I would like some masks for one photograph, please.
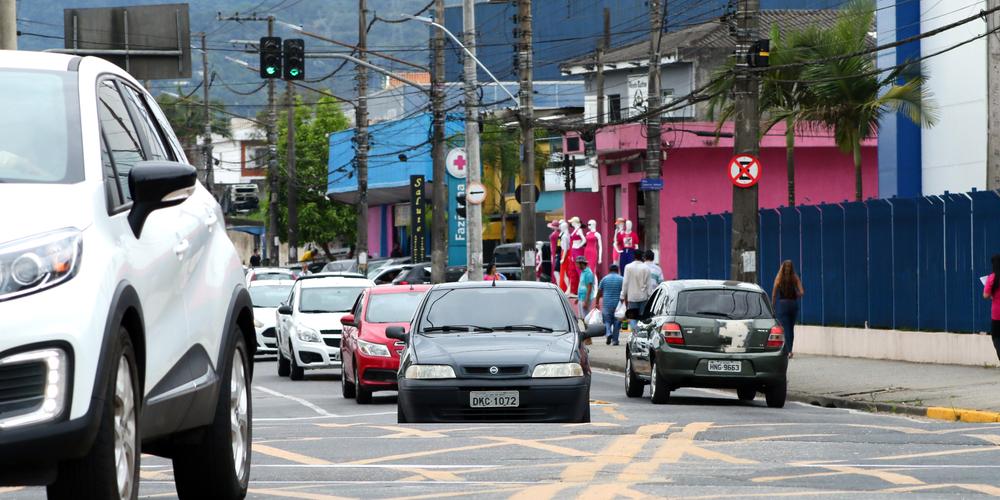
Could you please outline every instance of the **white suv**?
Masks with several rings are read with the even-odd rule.
[[[375,285],[371,280],[361,277],[316,274],[298,278],[294,285],[288,302],[279,307],[276,314],[278,334],[278,364],[277,371],[279,376],[289,376],[293,380],[302,380],[306,369],[341,369],[340,346],[342,335],[341,317],[350,312],[364,290]]]
[[[171,457],[179,497],[240,498],[246,494],[250,468],[252,355],[255,347],[252,309],[238,256],[227,237],[219,204],[199,183],[163,113],[138,82],[121,69],[101,59],[41,53],[0,51],[0,198],[0,314],[0,484],[48,485],[49,498],[128,499],[137,498],[141,453]]]

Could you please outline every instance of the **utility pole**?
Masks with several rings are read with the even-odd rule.
[[[649,0],[650,12],[650,49],[648,75],[646,131],[647,143],[645,177],[658,180],[661,176],[661,129],[660,125],[661,115],[658,109],[660,105],[661,47],[663,14],[660,0]],[[658,255],[660,247],[659,227],[660,219],[659,190],[649,190],[644,192],[644,206],[646,214],[645,227],[645,239],[648,248]]]
[[[269,205],[269,225],[268,229],[270,249],[269,255],[272,260],[271,265],[276,266],[280,264],[279,251],[279,215],[278,192],[279,188],[278,177],[279,173],[277,153],[277,142],[275,96],[275,79],[267,79],[268,95],[267,135],[268,147]],[[268,36],[272,38],[274,30],[274,16],[268,16],[267,21]]]
[[[17,50],[16,0],[0,0],[0,50]]]
[[[204,113],[203,150],[205,165],[205,183],[208,190],[215,197],[214,184],[214,168],[212,138],[211,117],[209,101],[209,96],[210,80],[208,69],[208,56],[206,40],[206,33],[202,32],[200,37],[201,41],[203,76],[203,109]]]
[[[751,45],[757,36],[759,25],[759,0],[744,0],[738,3],[739,7],[737,14],[737,62],[734,68],[736,78],[734,86],[735,113],[735,153],[757,155],[759,151],[759,81],[757,73],[750,71],[747,56]],[[758,217],[758,189],[756,185],[748,188],[733,186],[732,242],[730,276],[734,280],[752,283],[757,283],[757,242],[759,222]]]
[[[466,153],[469,163],[466,180],[466,192],[469,192],[469,186],[473,183],[479,183],[481,178],[479,123],[479,112],[477,96],[477,73],[475,60],[467,54],[464,58],[464,72],[465,90],[464,95],[466,112],[465,119]],[[479,281],[483,280],[482,257],[482,219],[481,204],[467,204],[468,260],[467,268],[469,281]],[[474,0],[463,0],[463,18],[464,44],[467,50],[474,56],[476,52]]]
[[[360,272],[364,273],[367,269],[368,251],[368,201],[367,197],[368,183],[368,151],[369,147],[368,128],[367,95],[367,68],[359,63],[356,67],[356,73],[358,89],[358,103],[356,107],[356,126],[355,130],[356,150],[356,162],[359,198],[357,224],[357,236],[355,252]],[[366,12],[366,0],[359,0],[358,27],[358,59],[365,61],[367,57],[366,50],[367,29]],[[416,263],[419,256],[411,256]]]
[[[519,117],[521,129],[522,155],[520,217],[520,225],[523,261],[522,266],[522,279],[526,281],[535,281],[535,244],[536,238],[535,215],[535,167],[533,113],[533,75],[532,40],[532,0],[518,0],[518,19],[520,39],[517,46],[519,63],[520,89]]]
[[[287,227],[289,264],[298,262],[298,219],[297,214],[298,182],[296,166],[296,151],[295,88],[292,81],[286,81],[287,124],[286,151],[287,155],[286,162],[288,196],[287,205]]]
[[[597,116],[597,124],[603,124],[606,122],[605,113],[605,89],[603,59],[604,51],[610,49],[609,45],[610,41],[610,10],[606,6],[603,10],[603,25],[604,33],[603,38],[598,41],[595,58],[596,66]]]
[[[432,283],[444,283],[448,248],[448,230],[446,217],[448,209],[448,180],[446,171],[444,93],[444,34],[441,30],[432,28],[431,41],[432,58],[431,71],[431,96],[433,128],[432,133],[432,164],[434,184],[432,195]],[[433,8],[434,20],[444,20],[444,0],[435,0]]]
[[[988,60],[987,64],[988,94],[988,126],[987,177],[986,188],[990,190],[1000,189],[1000,40],[999,35],[995,33],[987,38]],[[995,30],[1000,24],[1000,13],[996,12],[986,13],[987,32]],[[987,0],[987,9],[991,10],[1000,7],[1000,0]]]

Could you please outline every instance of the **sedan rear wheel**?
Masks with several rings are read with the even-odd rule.
[[[633,398],[642,397],[644,390],[644,384],[638,377],[633,368],[630,354],[626,353],[626,362],[625,391],[627,396]]]
[[[787,381],[782,381],[771,385],[765,390],[765,397],[768,408],[781,408],[785,405],[787,394]]]
[[[658,372],[654,355],[652,356],[651,377],[650,392],[651,390],[651,400],[653,404],[663,404],[667,403],[669,399],[670,391],[667,387],[666,382]]]

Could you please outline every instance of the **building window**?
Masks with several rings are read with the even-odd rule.
[[[612,94],[607,96],[609,105],[609,121],[614,122],[622,120],[621,98],[620,94]]]
[[[621,173],[621,164],[615,164],[611,165],[608,165],[607,170],[609,176],[612,175],[620,175]]]
[[[674,103],[674,89],[663,89],[661,97],[661,106],[665,107],[670,105]],[[670,110],[661,114],[661,117],[670,118],[675,116],[675,110]]]
[[[566,152],[571,153],[576,153],[580,151],[580,137],[568,137],[566,141],[567,146],[566,147]]]

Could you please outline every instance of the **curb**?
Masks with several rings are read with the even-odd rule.
[[[944,407],[928,407],[857,400],[842,397],[818,395],[795,391],[788,391],[787,396],[789,400],[827,408],[834,408],[849,409],[877,413],[900,414],[955,422],[959,421],[969,423],[1000,423],[1000,412]],[[591,359],[589,364],[593,367],[619,372],[623,371],[624,367],[617,363]]]

